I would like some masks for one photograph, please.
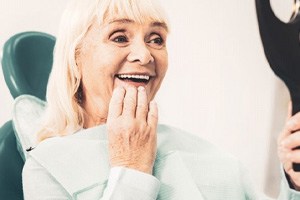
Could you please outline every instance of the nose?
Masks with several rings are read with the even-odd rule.
[[[140,42],[138,41],[135,42],[131,44],[130,52],[128,55],[127,60],[130,62],[137,62],[141,65],[146,65],[154,61],[154,59],[145,42],[143,41]]]

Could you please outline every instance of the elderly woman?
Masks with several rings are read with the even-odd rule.
[[[47,95],[48,104],[44,126],[39,133],[40,144],[31,151],[23,170],[24,199],[33,200],[51,199],[55,200],[68,199],[97,200],[103,199],[118,200],[152,200],[156,199],[167,200],[235,200],[260,199],[250,183],[244,170],[235,158],[219,150],[209,143],[178,129],[163,125],[158,125],[158,108],[153,100],[167,71],[168,59],[166,44],[168,32],[168,24],[160,7],[151,0],[73,0],[66,10],[63,16],[55,50],[54,63],[48,86]],[[290,163],[300,161],[299,152],[292,149],[300,145],[298,133],[290,134],[300,128],[300,116],[299,114],[289,120],[279,140],[280,147],[279,152],[283,167],[283,180],[279,199],[284,200],[300,199],[300,173],[294,172]]]

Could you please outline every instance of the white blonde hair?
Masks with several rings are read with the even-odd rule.
[[[102,24],[116,18],[120,19],[125,18],[141,23],[150,20],[167,24],[167,20],[161,8],[152,0],[72,0],[63,14],[58,34],[54,52],[54,56],[53,67],[49,78],[47,90],[47,107],[43,127],[38,133],[38,140],[40,141],[53,136],[61,136],[73,133],[83,127],[84,119],[83,114],[84,110],[79,100],[78,93],[80,92],[81,76],[80,70],[76,63],[76,57],[79,53],[81,43],[89,28],[95,20],[96,22]]]

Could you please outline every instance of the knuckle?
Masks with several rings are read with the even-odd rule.
[[[143,133],[146,132],[146,128],[147,126],[145,122],[144,121],[140,121],[139,124],[139,131]]]
[[[139,101],[138,103],[138,107],[141,108],[145,109],[146,107],[148,110],[148,105],[144,102],[143,101]]]
[[[150,115],[150,117],[155,118],[153,119],[158,119],[158,115],[155,113],[151,112]]]
[[[127,136],[132,135],[134,135],[135,134],[137,130],[136,127],[138,127],[134,124],[136,123],[125,123],[127,124],[122,127],[124,128],[123,131]]]
[[[128,131],[129,129],[129,132],[132,128],[133,127],[131,122],[129,121],[131,120],[125,120],[122,125],[123,132],[124,131]]]
[[[127,105],[127,107],[126,105],[123,109],[123,112],[127,112],[127,113],[133,109],[131,107]]]
[[[128,96],[125,100],[125,104],[129,106],[135,106],[136,104],[136,99],[134,97],[130,96]]]
[[[137,108],[138,110],[143,112],[144,113],[148,112],[148,105],[145,103],[139,103],[137,106]]]

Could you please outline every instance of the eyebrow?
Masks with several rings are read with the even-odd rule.
[[[167,24],[164,22],[152,22],[151,25],[151,27],[160,27],[164,28],[168,33],[169,30]]]
[[[155,21],[151,23],[150,26],[153,27],[161,27],[167,31],[168,32],[169,30],[167,24],[165,22],[161,22]],[[116,23],[134,23],[134,21],[130,19],[122,18],[124,19],[116,19],[109,22],[109,24]]]

